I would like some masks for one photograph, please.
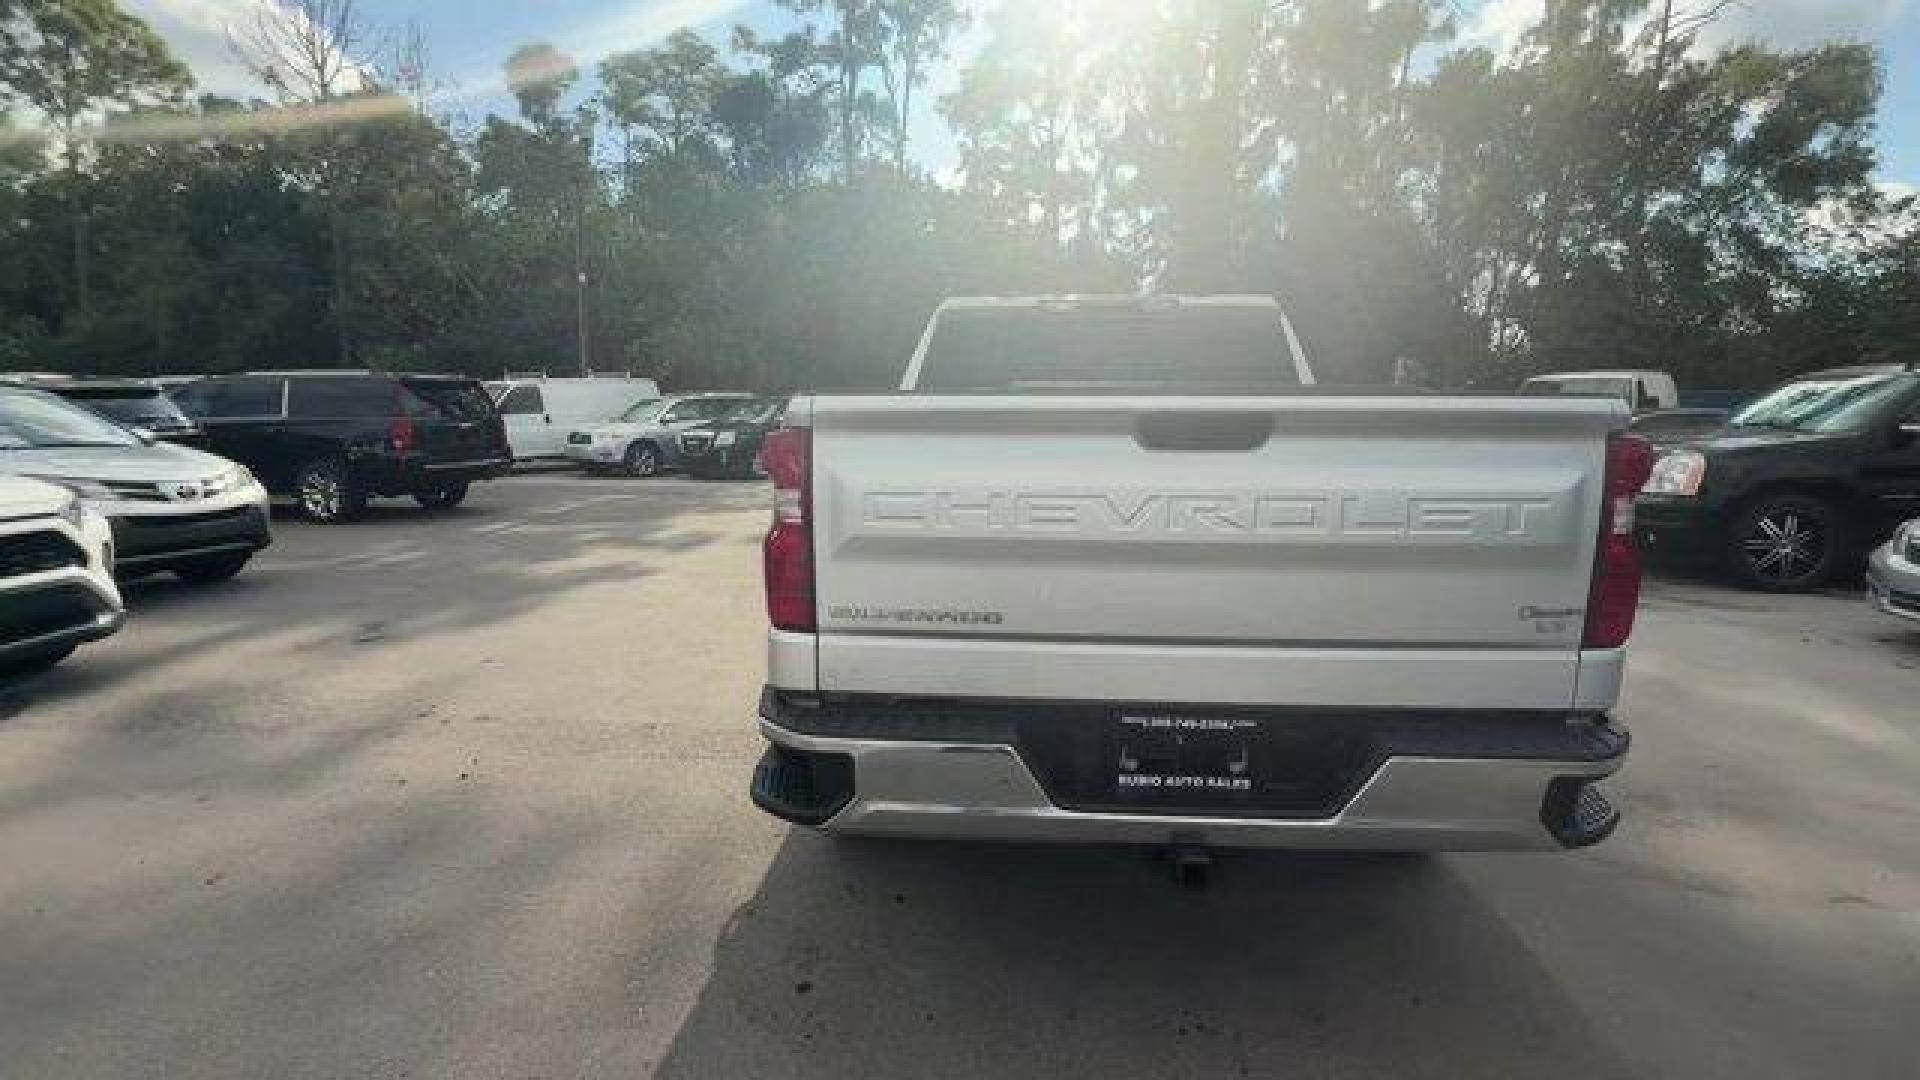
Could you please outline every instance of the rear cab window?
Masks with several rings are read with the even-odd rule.
[[[1100,391],[1169,393],[1262,394],[1299,388],[1300,382],[1278,311],[1272,307],[1247,304],[1157,308],[1126,306],[996,306],[947,308],[936,316],[917,378],[916,391],[936,393],[1032,393]]]

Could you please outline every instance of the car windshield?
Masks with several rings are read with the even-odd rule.
[[[1848,378],[1804,379],[1785,384],[1734,415],[1733,425],[1821,433],[1857,430],[1871,424],[1887,404],[1904,396],[1920,377],[1907,373],[1895,372]]]
[[[620,414],[618,420],[622,422],[635,423],[650,422],[658,418],[667,403],[662,399],[650,399],[636,403]]]
[[[0,390],[0,449],[107,446],[138,446],[141,441],[126,429],[86,409],[49,394],[21,389]]]
[[[190,426],[190,422],[173,400],[157,389],[136,388],[92,388],[67,390],[60,395],[119,423],[154,428],[173,428]]]
[[[720,422],[757,423],[765,423],[777,416],[785,407],[784,399],[745,401],[737,405],[718,418]]]

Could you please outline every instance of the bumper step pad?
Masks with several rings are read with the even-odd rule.
[[[780,818],[807,826],[819,826],[846,806],[852,799],[854,772],[852,758],[844,754],[808,753],[770,744],[756,767],[751,788],[752,800],[762,809]]]

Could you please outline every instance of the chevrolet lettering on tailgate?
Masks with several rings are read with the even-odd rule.
[[[1122,492],[1063,489],[1009,490],[935,490],[880,490],[867,493],[860,502],[862,532],[937,533],[970,536],[1016,533],[1162,542],[1196,538],[1215,543],[1224,539],[1377,542],[1395,540],[1519,545],[1561,542],[1573,493],[1518,495],[1312,492],[1308,493]]]

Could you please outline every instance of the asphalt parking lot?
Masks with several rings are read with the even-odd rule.
[[[743,794],[759,745],[751,715],[762,672],[758,540],[767,512],[759,487],[552,475],[499,481],[443,516],[392,503],[351,527],[278,523],[278,543],[232,584],[198,591],[158,582],[132,589],[130,628],[39,680],[0,693],[0,1076],[33,1077],[1020,1077],[1915,1076],[1920,1065],[1920,639],[1847,595],[1771,598],[1670,579],[1652,584],[1635,644],[1624,717],[1637,736],[1633,759],[1612,790],[1628,816],[1615,839],[1585,854],[1448,856],[1425,861],[1248,855],[1226,859],[1209,889],[1180,891],[1137,852],[831,842],[761,816]]]

